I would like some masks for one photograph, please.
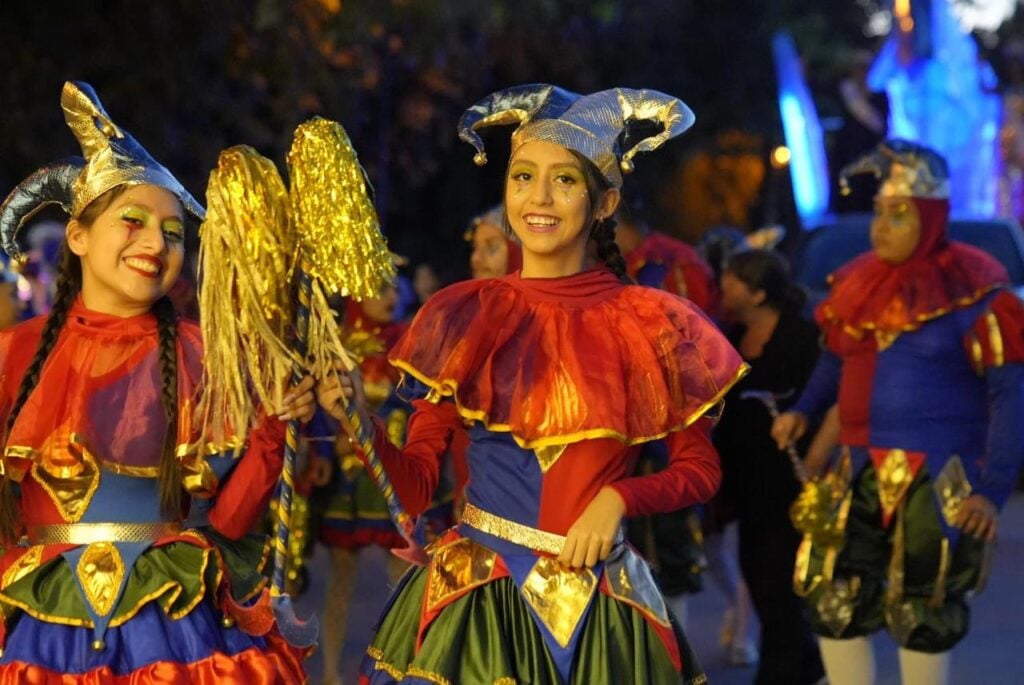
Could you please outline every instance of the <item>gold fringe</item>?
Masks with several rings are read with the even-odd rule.
[[[311,276],[322,283],[327,293],[339,293],[361,299],[377,296],[384,284],[395,278],[395,268],[380,230],[377,215],[370,198],[367,179],[347,134],[337,122],[316,117],[296,128],[287,160],[290,179],[290,193],[292,216],[302,247],[304,266]]]
[[[229,433],[244,434],[257,417],[254,394],[264,406],[280,407],[295,358],[285,343],[293,315],[293,303],[289,287],[296,267],[297,247],[289,218],[287,191],[275,165],[245,145],[223,150],[207,187],[207,217],[201,228],[199,301],[205,350],[203,387],[200,415],[203,434],[199,442],[225,443]]]
[[[334,373],[334,362],[339,359],[349,371],[355,367],[340,338],[335,314],[328,304],[328,296],[338,294],[364,299],[378,296],[385,285],[394,279],[396,271],[380,229],[378,217],[371,201],[368,181],[346,132],[337,122],[316,117],[296,128],[287,160],[290,179],[290,207],[297,238],[301,243],[302,269],[312,277],[307,352],[311,372],[318,380]]]

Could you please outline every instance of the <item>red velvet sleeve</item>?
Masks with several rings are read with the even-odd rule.
[[[718,455],[711,442],[710,433],[712,423],[710,419],[701,419],[685,430],[669,434],[666,438],[669,454],[669,465],[661,471],[650,475],[628,478],[612,484],[626,504],[626,517],[632,517],[672,511],[709,500],[718,489],[721,478],[721,471]]]
[[[250,434],[246,451],[217,492],[216,499],[209,513],[209,521],[216,530],[232,539],[240,539],[250,530],[266,510],[283,466],[283,447],[285,439],[286,423],[273,417],[265,417]]]
[[[415,516],[429,508],[439,479],[442,458],[448,449],[454,432],[461,429],[461,422],[453,402],[432,403],[424,400],[417,400],[412,403],[415,410],[409,419],[405,445],[400,449],[390,442],[386,427],[378,418],[373,417],[375,432],[374,447],[402,505],[411,516]]]

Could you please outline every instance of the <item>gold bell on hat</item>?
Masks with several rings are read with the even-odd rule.
[[[106,644],[104,640],[100,639],[96,639],[91,643],[91,647],[93,651],[98,652],[103,652],[106,648]]]

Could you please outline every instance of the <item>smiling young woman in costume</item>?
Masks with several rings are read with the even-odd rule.
[[[622,539],[622,518],[680,508],[711,497],[721,475],[704,413],[716,404],[745,368],[736,353],[704,315],[687,301],[656,290],[622,284],[623,261],[615,245],[611,217],[618,203],[622,174],[638,151],[654,149],[692,124],[693,115],[680,100],[653,91],[618,89],[582,96],[547,85],[528,85],[497,92],[466,111],[460,123],[461,137],[477,146],[479,163],[485,160],[477,130],[492,123],[517,121],[504,195],[507,220],[522,245],[523,270],[500,278],[474,280],[447,287],[428,301],[389,357],[412,387],[422,387],[402,450],[389,446],[379,425],[375,445],[402,501],[413,514],[426,508],[438,477],[438,459],[462,421],[470,421],[469,478],[461,523],[431,546],[429,564],[406,575],[393,597],[363,664],[363,683],[697,683],[706,680],[643,562]],[[657,475],[631,477],[640,443],[665,437],[671,464]],[[653,120],[661,131],[627,152],[616,144],[625,127],[640,118]],[[343,393],[361,396],[357,381],[347,378],[321,393],[321,402],[329,407]],[[594,240],[605,267],[584,271],[587,241]]]
[[[183,265],[185,221],[202,219],[204,211],[185,189],[126,132],[115,125],[88,84],[68,82],[60,103],[85,156],[49,165],[18,186],[0,208],[0,237],[8,254],[18,257],[17,232],[41,205],[57,202],[70,213],[52,313],[0,332],[0,419],[4,429],[2,530],[6,551],[0,559],[0,606],[3,612],[0,682],[138,682],[298,683],[304,681],[301,651],[286,644],[275,629],[259,568],[265,559],[263,541],[246,535],[265,507],[281,467],[285,419],[310,417],[315,405],[309,378],[291,392],[282,408],[235,444],[200,450],[192,421],[196,387],[202,375],[202,340],[196,323],[177,319],[167,296]],[[253,601],[266,612],[242,608]]]

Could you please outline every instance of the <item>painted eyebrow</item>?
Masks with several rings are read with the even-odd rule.
[[[123,209],[127,207],[136,207],[145,210],[152,214],[156,214],[156,211],[151,207],[143,202],[134,201],[129,199],[118,205],[116,209]],[[184,224],[184,217],[176,213],[160,221],[163,224],[170,220],[175,220]]]

